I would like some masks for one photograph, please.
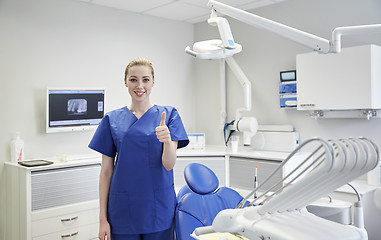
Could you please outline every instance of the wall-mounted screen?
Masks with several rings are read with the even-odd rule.
[[[46,126],[46,133],[68,131],[80,131],[93,129],[97,127],[104,115],[105,89],[79,89],[47,88],[47,103]]]

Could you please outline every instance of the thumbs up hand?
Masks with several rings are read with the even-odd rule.
[[[166,114],[166,112],[162,112],[160,126],[165,126]]]
[[[161,120],[160,125],[154,130],[156,130],[156,134],[157,138],[159,141],[164,143],[166,142],[170,142],[171,140],[170,132],[166,124],[165,123],[166,116],[166,112],[163,112],[161,116]]]

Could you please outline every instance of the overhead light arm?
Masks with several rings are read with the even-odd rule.
[[[208,5],[212,7],[212,11],[220,13],[229,16],[252,26],[260,28],[274,33],[321,53],[338,53],[341,49],[341,35],[348,34],[359,34],[373,32],[381,32],[381,24],[365,25],[360,26],[342,27],[338,28],[333,31],[333,36],[331,41],[294,28],[256,15],[213,0],[209,0]]]
[[[240,9],[232,7],[228,5],[212,0],[210,0],[208,4],[210,6],[219,13],[229,16],[252,26],[260,28],[280,35],[314,50],[320,52],[327,53],[330,48],[330,44],[328,40],[319,37],[285,25],[250,13]]]
[[[339,27],[335,29],[332,33],[331,51],[337,53],[341,51],[341,37],[345,35],[356,35],[366,33],[381,32],[381,24],[373,24],[371,25],[350,26],[344,27]]]

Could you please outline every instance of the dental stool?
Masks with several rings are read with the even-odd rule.
[[[177,196],[178,202],[175,214],[175,220],[176,240],[194,240],[190,235],[196,228],[211,225],[217,213],[224,209],[234,209],[240,202],[244,198],[232,189],[225,187],[219,187],[219,182],[217,177],[212,170],[204,165],[197,163],[190,163],[184,170],[184,176],[187,184],[180,190]]]

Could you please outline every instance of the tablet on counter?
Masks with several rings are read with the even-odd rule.
[[[42,160],[28,160],[24,161],[20,161],[17,163],[23,166],[30,167],[41,166],[53,164],[53,162],[52,161]]]

